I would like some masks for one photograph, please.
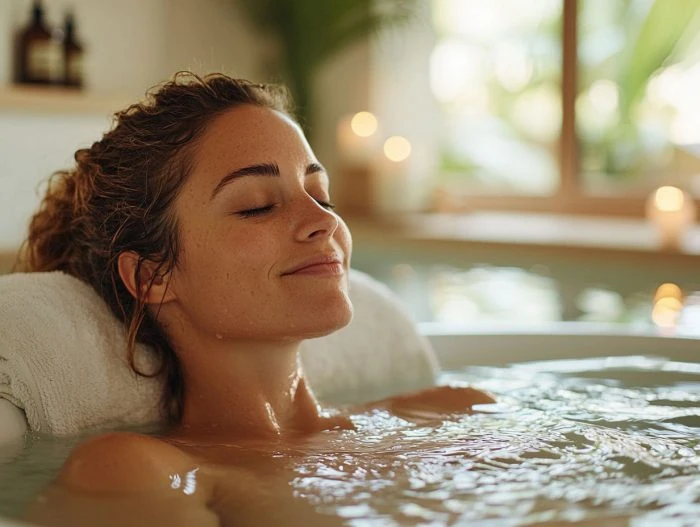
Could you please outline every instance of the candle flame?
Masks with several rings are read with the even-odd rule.
[[[681,290],[679,286],[673,283],[662,283],[657,289],[654,296],[654,300],[658,301],[663,298],[669,297],[670,298],[681,299],[683,295]]]
[[[683,302],[683,294],[679,286],[673,283],[664,283],[658,287],[654,296],[654,303],[651,316],[654,323],[659,327],[668,329],[675,327],[676,324],[684,307]]]
[[[654,195],[654,204],[657,209],[664,212],[678,212],[682,210],[685,202],[685,197],[683,192],[681,189],[671,186],[664,186],[657,189]]]

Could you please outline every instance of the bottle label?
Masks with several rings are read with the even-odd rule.
[[[57,83],[61,81],[62,73],[62,49],[59,41],[51,39],[32,43],[27,51],[27,72],[30,79],[44,82]]]

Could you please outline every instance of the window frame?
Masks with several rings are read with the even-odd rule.
[[[615,195],[607,196],[586,194],[583,188],[578,159],[578,144],[575,125],[575,106],[578,84],[578,0],[562,0],[562,71],[561,84],[562,118],[558,149],[559,153],[559,185],[557,191],[550,195],[535,196],[512,194],[487,194],[471,195],[466,192],[459,198],[459,207],[464,210],[492,210],[603,216],[617,216],[642,218],[645,214],[647,195],[631,196]],[[700,210],[700,197],[694,197],[695,206]]]

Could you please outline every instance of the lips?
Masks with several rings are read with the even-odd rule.
[[[337,253],[329,253],[316,255],[294,266],[288,270],[282,273],[282,276],[298,274],[341,274],[343,270],[342,258]]]

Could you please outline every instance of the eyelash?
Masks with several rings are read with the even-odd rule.
[[[252,209],[250,209],[236,212],[237,215],[243,218],[247,218],[259,216],[266,214],[272,211],[276,206],[275,204],[266,206]],[[320,200],[315,200],[320,206],[327,210],[333,210],[337,207],[333,203],[327,202]]]

